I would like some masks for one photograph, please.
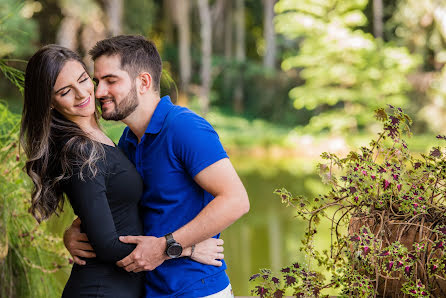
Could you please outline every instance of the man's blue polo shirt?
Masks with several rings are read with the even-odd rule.
[[[143,215],[145,235],[160,237],[175,231],[195,218],[202,209],[213,199],[212,195],[201,188],[193,179],[199,172],[215,162],[228,157],[220,142],[218,135],[209,123],[204,119],[186,108],[171,104],[170,97],[166,96],[161,99],[139,144],[137,138],[128,127],[124,131],[118,145],[135,165],[144,182],[144,189],[141,205]],[[185,257],[166,261],[153,271],[146,272],[146,297],[174,296],[195,297],[210,295],[220,291],[228,286],[229,280],[225,272],[226,265],[222,259],[223,267],[204,265]]]

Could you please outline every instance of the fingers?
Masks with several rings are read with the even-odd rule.
[[[91,243],[85,242],[81,242],[81,241],[76,243],[76,247],[73,247],[73,251],[74,249],[79,250],[85,250],[94,251],[93,247],[89,244]]]
[[[87,258],[92,258],[96,257],[96,255],[95,253],[91,251],[79,250],[74,250],[73,253],[73,257],[76,256]]]
[[[137,269],[143,269],[141,268],[136,268],[138,267],[136,263],[133,263],[129,264],[130,265],[124,267],[124,268],[127,272],[131,272]]]
[[[81,234],[77,234],[77,236],[76,240],[81,241],[89,242],[87,241],[89,241],[86,233],[79,233]]]
[[[224,254],[222,253],[217,253],[216,259],[220,260],[223,259],[224,259]]]
[[[222,253],[224,251],[224,247],[222,246],[217,246],[216,250],[218,253]]]
[[[138,236],[121,236],[120,235],[119,240],[124,243],[129,243],[138,244],[140,241],[140,237]]]
[[[217,245],[223,245],[224,244],[224,240],[222,239],[217,239]]]
[[[211,260],[213,261],[209,262],[209,264],[215,266],[220,267],[222,266],[222,262],[217,260]]]
[[[73,256],[73,259],[74,263],[78,264],[79,265],[84,265],[87,263],[83,260],[82,260],[76,256]]]
[[[72,222],[72,226],[80,226],[81,225],[81,221],[79,217],[78,217]]]
[[[133,262],[132,259],[132,254],[130,254],[130,255],[121,260],[116,263],[118,265],[116,266],[122,267],[126,267],[132,263]]]

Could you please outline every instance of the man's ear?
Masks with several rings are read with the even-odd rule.
[[[141,94],[143,94],[150,90],[152,85],[152,78],[150,74],[146,72],[143,72],[142,74],[141,72],[137,78],[137,91]]]

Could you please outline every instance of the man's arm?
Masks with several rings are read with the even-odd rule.
[[[187,247],[213,236],[221,232],[243,215],[249,211],[249,200],[245,188],[228,158],[224,158],[207,167],[197,174],[194,179],[202,188],[212,194],[214,198],[194,219],[173,233],[173,238],[184,247]],[[138,272],[144,270],[152,270],[163,263],[168,257],[165,253],[166,245],[166,241],[164,237],[141,236],[137,237],[127,236],[119,239],[126,243],[135,243],[138,245],[131,254],[117,263],[118,266],[123,267],[128,271]]]

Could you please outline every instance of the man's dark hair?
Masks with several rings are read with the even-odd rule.
[[[160,90],[160,81],[162,69],[162,63],[161,58],[153,42],[146,40],[143,36],[137,35],[120,35],[99,41],[89,52],[93,60],[105,55],[108,56],[119,55],[121,60],[121,69],[126,70],[132,79],[136,78],[141,72],[145,71],[149,72],[152,77],[155,92]]]

